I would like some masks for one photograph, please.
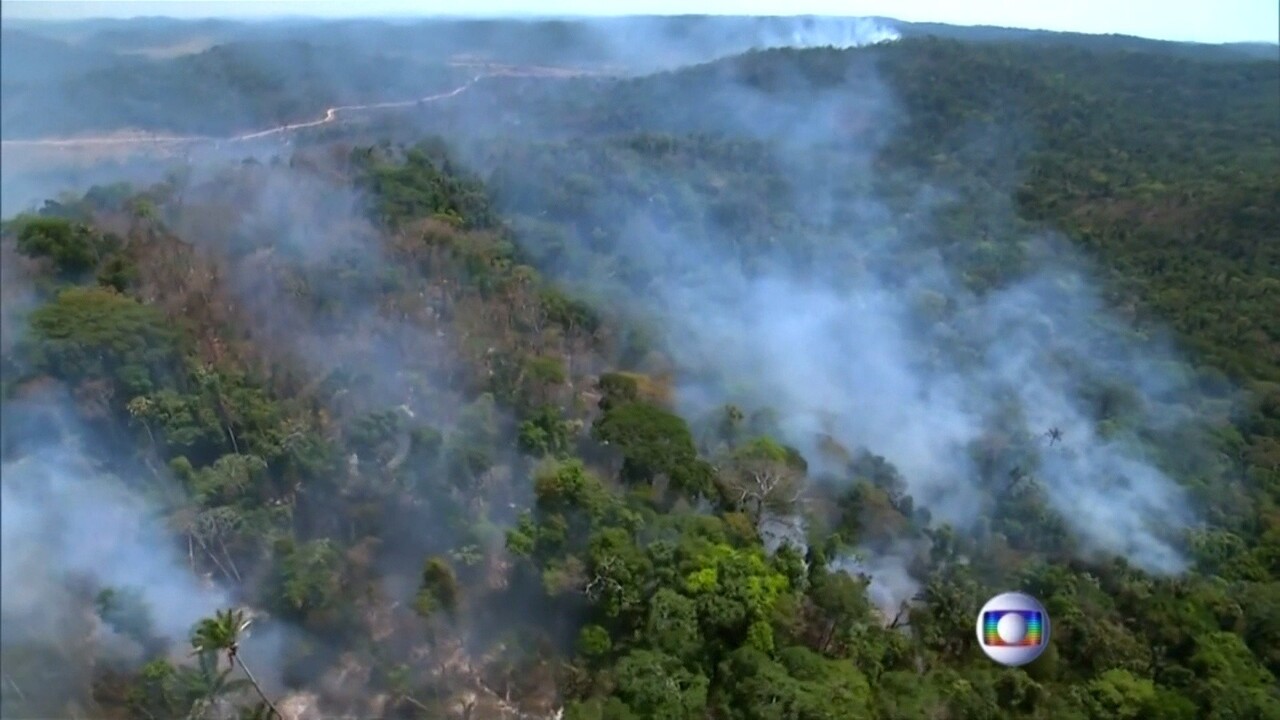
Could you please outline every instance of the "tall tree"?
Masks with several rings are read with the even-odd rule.
[[[239,641],[242,633],[249,627],[251,620],[247,618],[243,610],[233,608],[226,610],[217,610],[214,617],[203,619],[195,626],[190,643],[197,653],[209,652],[226,654],[230,666],[239,666],[263,702],[277,718],[283,718],[275,706],[267,697],[251,672],[239,654]]]

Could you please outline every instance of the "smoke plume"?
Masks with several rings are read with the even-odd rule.
[[[74,703],[83,710],[92,705],[84,695],[96,659],[136,663],[143,657],[141,644],[160,640],[181,653],[196,621],[229,604],[228,594],[193,574],[178,553],[159,509],[174,498],[176,489],[163,477],[148,477],[142,468],[130,468],[138,481],[128,482],[109,466],[122,459],[109,454],[75,418],[66,399],[50,390],[7,404],[4,411],[5,451],[0,486],[2,588],[0,605],[5,671],[12,680],[4,689],[6,715],[26,717],[66,716]],[[116,630],[102,625],[94,610],[94,598],[104,590],[136,593],[149,624],[148,637],[125,638]],[[67,665],[52,675],[40,672],[40,663],[29,660],[53,649],[58,663],[74,657],[84,666]]]
[[[876,159],[903,119],[902,108],[869,63],[849,55],[842,82],[817,81],[787,67],[803,55],[791,54],[753,63],[769,76],[751,81],[722,66],[636,81],[625,90],[643,93],[669,114],[632,120],[637,130],[702,133],[760,144],[787,185],[762,192],[759,202],[803,221],[763,231],[718,216],[715,197],[678,173],[694,171],[644,146],[602,137],[536,147],[554,157],[589,157],[601,167],[627,168],[625,180],[603,175],[605,189],[580,194],[578,214],[539,209],[551,196],[503,175],[509,208],[526,214],[526,249],[565,281],[658,329],[662,347],[681,374],[680,402],[692,418],[723,402],[776,410],[785,436],[820,472],[844,473],[843,467],[824,466],[820,437],[885,456],[903,473],[909,494],[938,521],[971,530],[1004,494],[1009,475],[1023,474],[1045,490],[1047,501],[1073,531],[1083,552],[1121,555],[1152,572],[1178,572],[1184,565],[1176,539],[1191,517],[1183,489],[1156,464],[1137,435],[1149,436],[1184,421],[1195,400],[1179,359],[1161,341],[1142,339],[1103,304],[1089,268],[1061,237],[1019,228],[1000,187],[983,204],[983,225],[1002,240],[951,237],[943,218],[959,206],[962,196],[939,184],[907,178]],[[965,245],[1021,268],[1011,278],[985,287],[947,253]],[[1022,457],[979,463],[983,448],[999,435],[1016,444]],[[1000,142],[987,142],[999,166],[1017,167]],[[767,243],[743,251],[744,233],[770,234]],[[1125,399],[1109,404],[1097,398],[1099,387]],[[900,188],[891,202],[875,189],[895,184]],[[599,236],[610,237],[609,258],[598,255]],[[680,141],[658,139],[650,146],[677,149]],[[503,173],[502,159],[489,160],[495,173]],[[572,227],[596,228],[597,239]],[[998,128],[1013,137],[1026,128]],[[609,193],[632,193],[628,203]],[[556,238],[554,255],[543,243]]]

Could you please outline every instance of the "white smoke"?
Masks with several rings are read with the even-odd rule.
[[[156,633],[169,640],[184,643],[194,623],[229,603],[226,594],[193,575],[179,556],[161,517],[157,516],[153,502],[112,474],[101,470],[80,448],[72,435],[33,447],[21,456],[3,463],[0,497],[2,588],[0,593],[5,643],[55,637],[61,632],[49,607],[74,603],[66,588],[84,581],[97,588],[126,588],[140,591],[152,615]],[[23,422],[11,414],[8,423]]]
[[[766,26],[762,32],[757,49],[781,47],[804,48],[829,47],[844,49],[900,40],[900,33],[871,18],[830,18],[805,17],[792,19],[780,19],[777,25]]]

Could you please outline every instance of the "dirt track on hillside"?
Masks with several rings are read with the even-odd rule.
[[[477,74],[468,82],[449,91],[410,100],[337,106],[327,108],[321,116],[315,120],[284,124],[268,128],[227,137],[192,135],[163,135],[124,131],[110,135],[79,137],[59,137],[0,141],[0,147],[7,149],[29,149],[50,148],[78,149],[111,148],[127,149],[138,146],[169,147],[211,143],[238,143],[328,125],[339,121],[343,116],[358,112],[411,107],[444,100],[460,95],[484,79],[492,77],[531,77],[564,78],[601,74],[600,72],[580,69],[537,66],[519,66],[477,61],[452,62],[451,66],[476,70]]]

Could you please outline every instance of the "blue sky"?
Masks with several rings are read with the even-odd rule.
[[[1096,33],[1117,33],[1164,39],[1209,42],[1252,41],[1277,42],[1280,25],[1280,9],[1276,0],[758,0],[518,0],[419,0],[358,0],[312,2],[172,0],[168,2],[122,2],[111,0],[2,0],[0,10],[5,17],[45,18],[112,17],[163,15],[178,17],[258,17],[287,14],[344,17],[359,15],[426,15],[457,14],[463,6],[470,15],[593,15],[697,13],[751,15],[877,15],[912,21],[929,21],[969,25],[981,24]]]

